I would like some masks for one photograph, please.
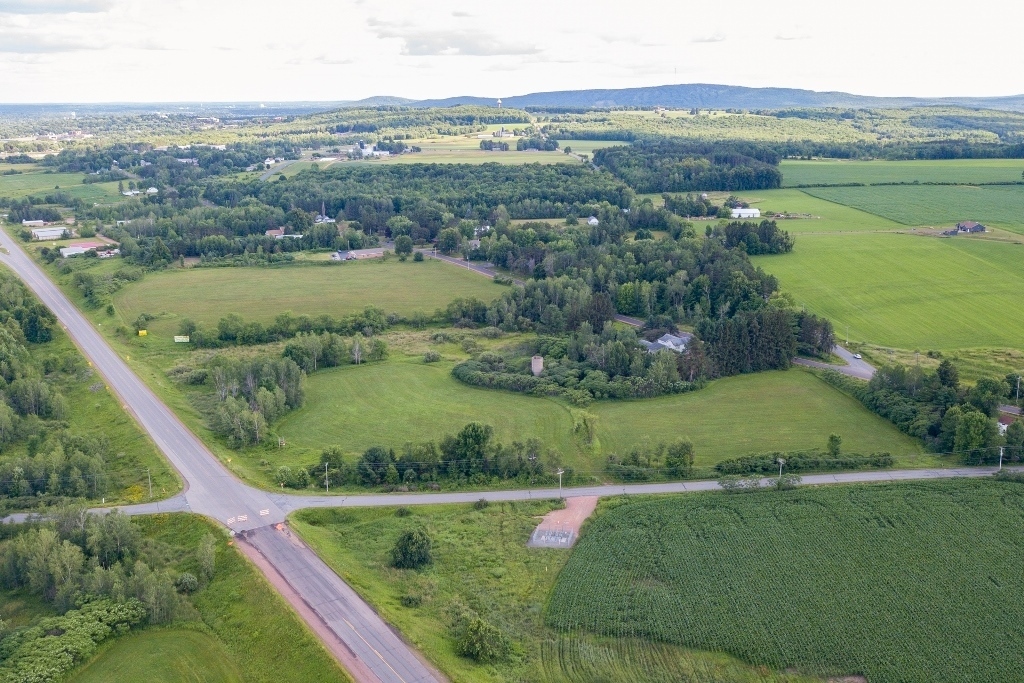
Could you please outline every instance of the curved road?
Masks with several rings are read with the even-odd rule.
[[[833,370],[845,375],[864,380],[869,380],[874,376],[876,369],[864,360],[854,357],[853,353],[840,346],[833,346],[833,352],[845,361],[846,365],[837,365],[801,358],[794,359],[794,364],[815,368]]]

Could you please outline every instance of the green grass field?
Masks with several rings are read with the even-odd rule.
[[[798,304],[832,320],[838,337],[845,339],[848,324],[851,340],[907,349],[938,350],[983,347],[1023,348],[1024,342],[1024,310],[1019,304],[1024,285],[1024,245],[960,238],[944,239],[922,236],[886,234],[855,235],[820,235],[800,237],[792,254],[753,258],[756,264],[779,278],[782,291],[792,294]]]
[[[902,224],[859,209],[812,196],[803,191],[794,189],[781,189],[779,190],[763,190],[737,193],[741,198],[762,211],[773,211],[777,213],[810,214],[811,218],[780,220],[779,226],[793,234],[827,232],[856,232],[896,230],[905,228]]]
[[[898,432],[891,423],[866,411],[855,399],[833,390],[809,372],[795,369],[785,372],[767,372],[721,379],[694,393],[634,401],[607,401],[594,404],[588,410],[598,416],[598,435],[604,453],[623,453],[647,436],[654,443],[685,437],[694,441],[696,466],[710,466],[723,459],[761,452],[824,448],[830,433],[842,435],[844,449],[865,454],[878,451],[891,451],[902,467],[934,463],[934,456],[924,455],[920,443]]]
[[[90,662],[70,679],[70,683],[107,683],[113,681],[120,683],[241,683],[244,679],[222,644],[213,637],[197,631],[170,628],[146,630],[113,640]]]
[[[752,664],[825,676],[864,675],[867,681],[995,682],[1019,680],[1024,663],[1018,644],[1024,615],[1024,588],[1018,579],[1024,558],[1024,484],[961,480],[938,482],[809,488],[788,492],[767,491],[733,496],[720,493],[608,501],[602,504],[561,572],[545,610],[548,624],[565,632],[637,637],[732,654]]]
[[[501,294],[502,288],[479,274],[431,259],[421,262],[373,259],[325,266],[298,265],[270,268],[213,268],[177,269],[148,274],[145,278],[122,289],[113,298],[120,318],[127,324],[144,312],[162,317],[151,324],[155,333],[165,336],[175,335],[179,319],[186,317],[212,326],[228,313],[238,313],[248,320],[272,321],[279,313],[339,316],[360,311],[371,304],[387,311],[408,314],[418,311],[430,313],[458,297],[475,297],[488,302]],[[189,290],[202,296],[182,296]]]
[[[82,180],[87,176],[81,173],[48,173],[33,171],[16,175],[0,176],[0,197],[20,198],[32,195],[40,197],[58,190],[66,193],[72,197],[93,202],[108,203],[121,200],[117,182],[83,184]]]
[[[562,453],[566,463],[582,474],[601,475],[606,455],[623,454],[646,438],[657,444],[686,436],[694,441],[698,466],[709,466],[720,460],[758,452],[823,448],[831,432],[841,434],[847,451],[858,452],[891,451],[903,466],[935,465],[934,457],[923,455],[920,445],[854,401],[803,370],[756,374],[723,379],[696,393],[642,400],[597,402],[585,410],[596,417],[599,445],[596,454],[573,438],[573,410],[557,400],[465,386],[450,376],[450,364],[392,360],[382,364],[348,367],[321,372],[308,378],[306,406],[287,415],[276,427],[289,448],[263,455],[274,464],[303,465],[317,460],[321,448],[339,444],[346,452],[358,453],[375,444],[399,448],[403,443],[436,439],[473,421],[493,425],[497,440],[507,442],[535,437]]]
[[[870,187],[808,188],[806,192],[814,196],[868,212],[908,226],[950,227],[960,221],[971,220],[1020,233],[1024,231],[1024,186],[880,186]]]
[[[417,506],[410,517],[398,518],[393,509],[308,510],[293,515],[291,524],[319,555],[453,681],[483,683],[579,683],[625,681],[636,683],[797,683],[811,680],[803,677],[777,674],[762,667],[752,667],[722,654],[692,651],[676,646],[637,639],[558,634],[543,624],[543,608],[557,575],[570,554],[562,550],[526,549],[526,542],[538,517],[553,508],[553,501],[493,504],[480,511],[468,506]],[[457,654],[451,629],[452,613],[465,605],[500,630],[518,652],[507,660],[483,665]],[[388,566],[388,555],[399,533],[412,526],[424,526],[432,536],[434,563],[422,571],[395,570]],[[402,606],[402,596],[420,597],[420,607]]]
[[[954,183],[971,184],[1021,181],[1024,170],[1024,159],[967,159],[951,160],[867,161],[830,159],[826,160],[783,160],[780,166],[784,186],[791,187],[799,185],[861,183],[867,184],[880,183],[918,182],[923,183]]]

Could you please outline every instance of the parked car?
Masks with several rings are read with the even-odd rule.
[[[853,353],[853,358],[858,360],[862,359],[862,358],[861,354],[857,353],[855,353],[854,355]]]

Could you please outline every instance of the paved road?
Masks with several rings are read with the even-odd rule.
[[[191,431],[153,393],[104,340],[94,328],[17,243],[3,235],[0,262],[10,266],[55,315],[77,345],[183,478],[186,492],[170,500],[130,508],[128,512],[142,514],[172,510],[187,510],[208,516],[238,533],[263,529],[249,539],[305,603],[323,611],[318,613],[333,633],[379,681],[405,683],[439,680],[408,647],[369,607],[335,575],[309,549],[292,538],[286,545],[282,537],[266,530],[285,521],[286,510],[277,505],[269,493],[246,485],[235,478]],[[354,670],[360,681],[374,681]]]
[[[267,181],[272,176],[284,171],[285,168],[303,159],[297,159],[293,160],[287,160],[273,165],[267,170],[260,175],[260,181]]]
[[[874,376],[876,369],[865,361],[854,357],[853,353],[838,345],[833,348],[833,352],[845,361],[846,365],[837,365],[801,358],[793,359],[795,364],[822,369],[830,369],[855,378],[869,380]]]

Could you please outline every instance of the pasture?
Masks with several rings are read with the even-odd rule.
[[[602,452],[623,454],[646,437],[654,443],[685,437],[694,441],[696,467],[710,467],[720,460],[761,452],[823,449],[831,432],[841,434],[844,450],[866,454],[879,451],[890,451],[896,458],[899,466],[935,465],[935,456],[926,455],[918,442],[897,431],[891,423],[869,412],[856,400],[829,387],[809,372],[794,369],[786,372],[765,372],[719,379],[697,392],[643,400],[598,402],[587,409],[598,417],[598,434]]]
[[[70,683],[107,683],[111,681],[126,683],[241,683],[244,679],[221,643],[215,638],[200,631],[168,628],[146,630],[111,640],[92,661],[88,663],[70,679]]]
[[[101,203],[120,201],[123,197],[119,194],[117,182],[85,184],[81,182],[87,176],[82,173],[56,173],[32,171],[16,175],[0,176],[0,197],[21,198],[31,195],[41,197],[58,191],[68,194],[71,198]],[[14,170],[24,170],[16,166]]]
[[[857,209],[909,226],[950,227],[961,221],[970,220],[1024,234],[1024,185],[999,186],[962,186],[897,186],[810,188],[804,190],[810,195]]]
[[[1024,159],[979,159],[891,161],[873,160],[869,161],[832,159],[814,160],[788,160],[781,161],[784,188],[805,185],[832,185],[850,183],[874,184],[879,183],[949,183],[968,184],[1014,182],[1021,182],[1024,169]]]
[[[209,268],[175,269],[149,274],[142,280],[125,287],[114,295],[114,306],[126,325],[144,312],[160,317],[150,325],[157,335],[175,335],[180,318],[189,318],[214,327],[220,318],[234,312],[248,320],[271,321],[280,313],[340,316],[361,311],[371,305],[404,315],[419,311],[430,313],[459,297],[475,297],[488,302],[500,295],[503,289],[479,274],[431,259],[422,262],[371,259],[323,265],[297,265],[263,268]],[[188,291],[202,296],[186,296]]]
[[[283,455],[271,454],[272,464],[304,465],[316,461],[321,449],[334,444],[353,454],[375,445],[399,448],[405,443],[439,439],[473,421],[491,425],[499,442],[536,438],[560,452],[565,463],[584,476],[601,476],[607,455],[624,455],[635,445],[689,438],[695,443],[697,467],[709,467],[720,460],[758,452],[803,450],[824,447],[830,433],[840,433],[847,452],[891,451],[901,466],[935,465],[935,457],[923,455],[920,445],[849,397],[802,370],[754,374],[718,380],[699,392],[652,399],[598,402],[585,409],[596,426],[597,444],[588,446],[573,436],[573,426],[580,413],[559,400],[467,386],[452,378],[449,363],[425,364],[416,358],[369,365],[344,367],[315,373],[306,380],[306,406],[289,414],[274,427],[289,444]]]
[[[793,189],[779,189],[775,190],[760,190],[736,193],[740,198],[764,213],[768,211],[791,214],[809,214],[811,218],[779,219],[779,227],[795,235],[807,233],[858,232],[896,230],[905,228],[902,224],[859,208],[854,208],[808,194],[804,191]]]
[[[838,338],[845,339],[848,325],[851,341],[925,351],[985,347],[1021,348],[1024,343],[1024,309],[1019,304],[1024,285],[1024,245],[956,237],[948,239],[906,234],[860,234],[856,235],[809,235],[799,239],[791,255],[754,257],[753,262],[779,278],[782,291],[792,295],[797,304],[832,320]]]
[[[584,634],[562,635],[543,625],[543,606],[569,553],[563,550],[526,549],[526,542],[539,517],[558,505],[553,500],[492,504],[478,511],[469,505],[425,506],[412,508],[411,516],[397,517],[393,508],[304,510],[293,515],[289,524],[330,566],[453,681],[564,683],[588,681],[629,681],[637,683],[707,683],[727,681],[734,683],[808,683],[813,679],[756,668],[722,654],[688,650],[675,645],[630,638],[604,638]],[[513,655],[485,665],[457,654],[452,617],[468,609],[496,629],[513,650]],[[389,553],[399,533],[410,527],[425,527],[432,538],[434,563],[419,571],[397,570],[389,567]]]
[[[831,677],[861,675],[871,682],[1018,681],[1024,666],[1024,654],[1017,648],[1024,611],[1024,588],[1018,579],[1024,558],[1024,487],[1019,483],[955,480],[934,482],[812,488],[733,495],[718,493],[606,501],[590,521],[558,578],[545,610],[547,624],[568,634],[586,633],[647,639],[730,654],[753,665]]]

